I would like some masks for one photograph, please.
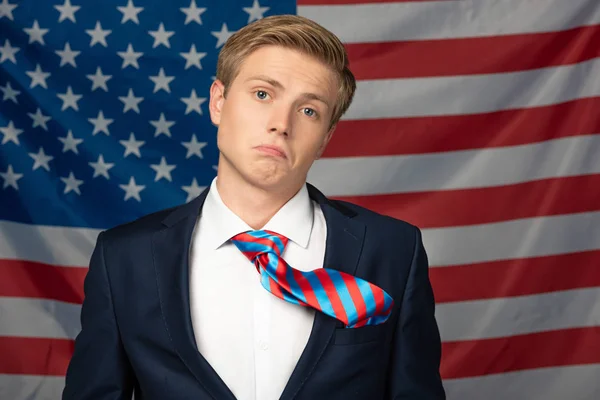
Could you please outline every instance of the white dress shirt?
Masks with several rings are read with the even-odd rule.
[[[273,400],[279,398],[306,345],[313,323],[315,311],[309,308],[289,303],[276,297],[261,286],[260,276],[255,267],[229,240],[232,236],[252,229],[223,203],[218,193],[215,178],[212,183],[193,234],[190,264],[190,297],[191,317],[196,341],[200,352],[239,400]],[[304,184],[301,190],[281,208],[263,228],[279,233],[290,239],[282,257],[294,268],[305,271],[323,267],[326,239],[326,223],[320,206],[309,198],[307,189]]]

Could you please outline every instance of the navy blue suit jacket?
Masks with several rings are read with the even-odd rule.
[[[191,321],[189,302],[188,258],[193,229],[207,193],[208,189],[197,198],[186,204],[143,217],[131,223],[107,230],[99,235],[84,285],[85,296],[81,313],[82,332],[76,337],[74,354],[67,371],[63,400],[106,399],[130,399],[134,392],[136,399],[206,399],[231,400],[236,398],[197,349]],[[282,394],[281,399],[315,400],[388,399],[445,399],[439,371],[441,348],[439,333],[434,316],[434,299],[428,276],[428,264],[419,229],[407,223],[381,215],[349,203],[330,200],[308,183],[309,196],[320,204],[326,220],[327,237],[324,267],[337,269],[362,278],[384,289],[396,302],[389,320],[382,324],[351,329],[344,328],[342,323],[317,311],[308,342]]]

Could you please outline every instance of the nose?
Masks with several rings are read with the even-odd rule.
[[[291,112],[288,108],[280,107],[272,111],[271,117],[268,123],[268,131],[271,133],[277,133],[287,137],[291,134],[291,120],[292,122]]]

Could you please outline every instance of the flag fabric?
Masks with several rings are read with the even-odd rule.
[[[443,349],[441,372],[449,399],[557,399],[587,400],[600,398],[600,107],[600,2],[596,0],[480,0],[476,1],[308,0],[290,1],[234,0],[107,0],[99,3],[76,0],[0,0],[0,337],[0,399],[59,399],[74,340],[80,328],[79,315],[87,266],[98,232],[150,212],[189,201],[211,183],[218,157],[214,128],[208,117],[207,100],[219,50],[230,35],[248,23],[268,15],[296,13],[315,20],[342,38],[359,84],[356,95],[324,155],[313,167],[307,180],[328,194],[410,222],[421,228],[429,258]]]

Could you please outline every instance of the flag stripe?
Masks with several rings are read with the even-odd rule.
[[[0,359],[0,374],[50,375],[53,376],[61,376],[66,373],[67,367],[74,348],[74,341],[65,339],[30,338],[16,337],[0,337],[0,354],[4,354]]]
[[[600,132],[600,113],[596,112],[600,107],[600,97],[590,97],[553,105],[476,114],[443,116],[414,117],[340,121],[331,140],[323,154],[323,158],[417,154],[485,148],[493,148],[533,143],[558,138]]]
[[[460,378],[485,375],[510,371],[558,366],[600,363],[600,327],[589,327],[560,330],[492,339],[462,342],[447,342],[442,344],[442,351],[445,356],[440,371],[443,378]]]
[[[20,375],[8,374],[0,374],[0,387],[3,395],[6,399],[15,400],[51,400],[60,399],[65,383],[65,378],[61,376]]]
[[[380,79],[482,74],[522,71],[552,66],[573,64],[600,56],[600,46],[591,44],[600,42],[600,25],[585,26],[563,31],[499,36],[419,41],[400,41],[377,43],[360,43],[346,45],[352,71],[357,79]],[[473,62],[473,54],[477,54],[478,62]]]
[[[593,1],[585,0],[547,0],[543,2],[512,0],[479,0],[475,2],[468,1],[396,2],[390,3],[334,5],[330,6],[302,5],[298,6],[298,14],[313,20],[330,30],[346,43],[381,42],[392,41],[491,36],[500,35],[556,31],[600,23],[600,8]]]
[[[432,268],[429,272],[430,279],[434,290],[436,303],[443,303],[520,296],[582,288],[600,287],[600,250],[590,251],[552,256],[526,258],[456,266],[440,268]]]
[[[600,210],[600,193],[587,188],[600,187],[600,174],[560,178],[554,178],[522,183],[483,188],[449,190],[362,196],[335,197],[337,199],[347,201],[386,215],[405,220],[423,229],[490,223],[525,218],[556,215]]]
[[[485,300],[479,300],[440,304],[436,305],[436,315],[440,328],[440,333],[443,341],[461,341],[485,339],[563,329],[599,326],[600,304],[600,288],[596,287],[516,297]],[[548,310],[552,310],[551,318],[547,317]]]

